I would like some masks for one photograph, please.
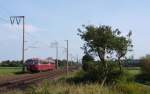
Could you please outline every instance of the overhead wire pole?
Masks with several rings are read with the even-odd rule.
[[[79,63],[79,59],[77,54],[77,65]]]
[[[67,45],[67,49],[66,58],[67,59],[66,66],[67,69],[66,70],[68,76],[68,52],[69,54],[68,47],[68,40],[66,40]]]
[[[51,43],[51,47],[55,47],[56,49],[56,69],[58,69],[58,42],[56,41],[53,43]]]
[[[25,42],[25,33],[24,35],[25,31],[25,16],[22,16],[23,20],[23,40],[22,44],[23,42],[22,46],[23,44],[22,49],[22,56],[23,68],[23,73],[25,70],[25,65],[24,62],[25,64],[24,53],[25,55],[24,51],[24,48],[25,44],[24,46]]]
[[[23,33],[22,38],[23,36],[22,43],[22,59],[23,67],[22,71],[25,72],[25,57],[24,59],[25,55],[25,48],[24,50],[25,46],[24,48],[25,44],[25,16],[11,16],[10,19],[12,26],[15,22],[15,20],[18,25],[19,25],[21,21],[22,18],[23,31]]]
[[[58,69],[58,42],[55,43],[57,43],[56,46],[56,62],[57,66],[56,64],[56,69]]]

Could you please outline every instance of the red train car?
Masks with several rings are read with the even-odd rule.
[[[55,68],[55,61],[52,59],[45,59],[45,60],[37,58],[34,58],[26,60],[25,64],[26,63],[27,70],[30,71],[41,71],[54,70]]]

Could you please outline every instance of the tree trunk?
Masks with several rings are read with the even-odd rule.
[[[107,79],[107,76],[105,76],[101,84],[101,87],[103,87]]]
[[[103,64],[104,70],[105,70],[104,73],[104,77],[101,84],[101,87],[103,87],[107,79],[108,71],[108,66],[106,61],[105,60],[105,49],[102,51],[98,51],[98,55],[100,59]]]

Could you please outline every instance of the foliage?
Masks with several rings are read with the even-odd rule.
[[[86,70],[81,70],[78,72],[77,73],[73,78],[68,79],[66,80],[70,83],[87,83],[91,82],[96,83],[94,82],[98,83],[102,83],[103,79],[105,75],[104,73],[104,69],[100,64],[95,62],[96,63],[88,62],[89,66],[88,69],[89,67],[89,69],[85,71]],[[109,63],[108,67],[109,67],[107,78],[106,83],[108,84],[106,85],[111,84],[115,84],[117,83],[119,78],[119,77],[124,73],[119,71],[119,68],[115,67],[118,66],[117,64],[113,63]]]
[[[119,75],[117,79],[116,78],[117,83],[125,83],[134,82],[135,80],[135,74],[134,76],[132,72],[131,74],[128,70],[123,70],[125,71],[122,71],[121,75]]]
[[[16,61],[12,60],[14,61],[7,60],[6,61],[2,61],[0,64],[1,67],[22,67],[23,66],[22,61]]]
[[[142,57],[140,61],[141,73],[142,74],[138,75],[136,80],[141,83],[145,84],[150,85],[150,55],[146,55],[145,57]]]
[[[142,69],[143,74],[147,74],[145,75],[150,76],[150,55],[146,55],[145,57],[141,58],[141,63],[140,61],[141,67],[141,71]]]
[[[87,78],[94,80],[100,81],[102,84],[102,86],[105,82],[106,81],[111,81],[111,79],[115,79],[115,77],[118,77],[113,75],[120,75],[121,71],[121,59],[123,59],[128,51],[130,51],[132,47],[132,43],[130,37],[133,34],[130,32],[126,35],[128,36],[122,36],[120,30],[118,29],[113,30],[110,26],[101,25],[97,27],[92,25],[84,26],[83,24],[84,30],[78,29],[79,33],[78,34],[81,38],[81,39],[85,41],[85,42],[82,48],[83,48],[84,52],[87,56],[87,54],[94,56],[92,57],[96,57],[98,56],[100,60],[99,63],[97,63],[89,61],[83,62],[84,70],[86,70],[87,74],[88,74]],[[117,64],[118,63],[120,71],[118,70],[117,66],[114,66],[114,64],[109,62],[114,59],[114,56],[116,56],[115,60]]]
[[[66,66],[67,60],[58,60],[58,65],[59,67],[63,67]],[[69,66],[74,65],[79,65],[79,63],[74,61],[68,61],[68,64]]]
[[[99,58],[104,64],[105,58],[106,56],[110,58],[111,56],[114,52],[114,51],[116,52],[116,56],[121,59],[122,56],[123,58],[126,54],[128,50],[129,52],[129,47],[132,47],[131,42],[130,36],[133,34],[130,32],[129,33],[127,36],[127,37],[121,35],[121,33],[118,28],[114,30],[109,26],[101,25],[97,27],[92,25],[84,26],[84,25],[82,26],[86,29],[84,30],[78,29],[79,33],[78,34],[81,38],[81,39],[85,41],[84,46],[81,48],[83,48],[85,53],[91,53],[99,57]]]
[[[91,55],[87,54],[85,54],[82,59],[82,68],[83,70],[88,71],[88,69],[89,69],[91,65],[90,62],[93,61],[94,61],[94,59]]]

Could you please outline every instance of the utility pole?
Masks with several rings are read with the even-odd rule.
[[[25,48],[24,50],[25,46],[24,48],[25,44],[25,33],[24,35],[25,31],[25,16],[11,16],[10,19],[12,26],[15,22],[16,20],[17,25],[19,25],[21,21],[22,18],[23,33],[22,38],[23,38],[22,41],[22,59],[23,67],[22,71],[25,72],[25,62],[24,58],[25,54]]]
[[[77,65],[79,63],[78,54],[77,56]]]
[[[51,43],[51,47],[56,47],[56,69],[58,69],[58,42],[57,41],[53,43]]]
[[[68,47],[68,40],[66,40],[67,46],[67,51],[66,55],[67,61],[66,67],[67,69],[66,70],[68,76],[68,52],[69,54]]]
[[[56,69],[58,69],[58,42],[56,42]]]

